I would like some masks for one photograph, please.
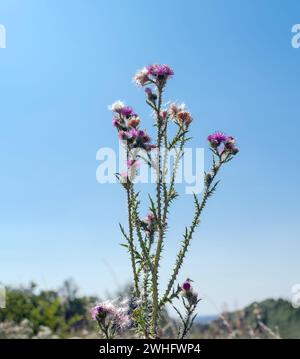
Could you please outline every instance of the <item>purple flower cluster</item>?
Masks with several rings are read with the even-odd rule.
[[[208,140],[210,143],[212,147],[217,147],[221,144],[225,142],[227,138],[227,136],[221,132],[216,132],[208,136]]]
[[[107,317],[105,316],[111,315],[113,316],[115,312],[115,308],[114,307],[111,303],[105,302],[96,306],[91,309],[91,316],[93,320],[105,319]]]
[[[120,115],[124,116],[124,117],[128,118],[132,116],[137,117],[137,114],[133,111],[132,107],[128,106],[124,106],[120,111]]]
[[[118,134],[120,140],[129,142],[128,143],[130,148],[142,148],[148,151],[149,151],[153,148],[155,148],[156,147],[149,142],[151,142],[151,138],[149,136],[144,130],[140,130],[135,128],[130,128],[132,129],[127,129],[126,131],[122,130],[119,131]]]
[[[187,127],[190,125],[193,120],[193,119],[190,112],[186,110],[186,108],[184,104],[178,105],[176,103],[172,103],[169,107],[168,112],[169,115],[178,123]]]
[[[211,147],[216,150],[221,154],[225,153],[234,155],[238,153],[239,149],[235,146],[235,138],[232,136],[228,136],[221,132],[216,132],[208,136],[208,138],[207,138],[209,142]]]
[[[198,294],[194,291],[192,286],[191,284],[192,280],[188,278],[187,278],[181,287],[182,292],[182,296],[186,298],[190,304],[196,304],[198,301]]]
[[[151,211],[142,222],[142,226],[145,231],[148,235],[153,235],[157,229],[157,221],[155,216]]]
[[[121,306],[117,307],[110,302],[105,302],[96,306],[91,309],[91,316],[93,320],[97,320],[99,322],[104,326],[107,325],[111,325],[113,330],[119,333],[131,327],[132,323],[132,319],[128,313],[128,309]]]
[[[156,218],[153,212],[149,212],[145,218],[141,221],[141,225],[142,229],[146,232],[146,234],[150,236],[154,235],[157,230],[158,232],[158,223]],[[166,228],[167,226],[167,222],[165,222],[164,227]]]
[[[108,108],[115,113],[112,121],[113,125],[118,131],[118,136],[121,141],[127,141],[127,145],[129,149],[136,148],[140,148],[149,151],[156,146],[151,143],[151,139],[149,135],[143,130],[139,129],[140,121],[138,114],[134,111],[132,107],[126,106],[122,101],[117,101]]]
[[[182,285],[182,290],[186,292],[188,292],[192,289],[191,282],[188,278]]]
[[[153,64],[146,67],[145,67],[137,72],[134,78],[134,82],[139,86],[145,86],[145,85],[150,83],[161,84],[166,84],[165,83],[168,79],[174,75],[174,72],[170,66],[165,64]]]
[[[174,75],[174,72],[169,65],[163,64],[154,64],[147,66],[148,74],[149,75],[151,75],[155,77],[162,77],[167,78]]]
[[[145,91],[146,95],[147,93],[148,99],[150,102],[154,102],[157,100],[157,96],[156,93],[153,92],[151,88],[147,87],[146,86]]]

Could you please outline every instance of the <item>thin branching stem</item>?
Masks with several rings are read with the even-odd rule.
[[[152,280],[152,284],[153,288],[152,293],[152,304],[153,306],[151,322],[151,327],[152,335],[156,336],[157,332],[158,308],[159,304],[158,283],[158,271],[163,242],[163,230],[162,217],[161,194],[162,181],[161,166],[161,155],[162,133],[162,120],[160,114],[162,102],[162,87],[157,85],[158,93],[158,103],[156,108],[157,128],[157,161],[156,165],[157,171],[156,170],[157,176],[156,192],[157,208],[158,236],[158,240],[154,260]]]

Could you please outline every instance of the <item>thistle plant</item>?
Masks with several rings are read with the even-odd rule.
[[[126,163],[127,171],[116,175],[126,194],[128,223],[127,228],[120,224],[120,229],[125,240],[124,246],[128,251],[131,263],[133,280],[132,298],[140,303],[130,312],[130,323],[135,335],[145,338],[157,338],[161,335],[160,324],[162,314],[167,304],[173,305],[178,314],[181,324],[178,331],[178,337],[183,338],[187,336],[195,318],[195,312],[199,300],[191,285],[191,280],[187,279],[182,285],[177,285],[177,279],[195,231],[199,224],[202,212],[208,201],[215,191],[219,182],[217,176],[222,166],[232,160],[238,152],[234,137],[218,132],[209,135],[207,139],[212,155],[212,162],[211,169],[205,173],[204,191],[201,195],[193,194],[194,214],[190,224],[185,229],[171,273],[165,289],[160,293],[159,288],[159,280],[160,264],[168,229],[168,222],[171,204],[179,195],[176,189],[176,177],[185,146],[190,139],[189,135],[193,117],[184,104],[170,103],[163,103],[163,93],[168,83],[174,74],[173,70],[167,65],[154,64],[144,68],[136,73],[134,81],[138,86],[145,88],[145,100],[151,111],[156,132],[156,139],[152,141],[146,130],[142,130],[140,116],[130,107],[119,100],[109,107],[114,114],[113,124],[126,152]],[[155,195],[149,194],[149,212],[144,218],[140,215],[141,209],[141,196],[136,187],[135,179],[143,161],[156,173],[156,181],[154,191]],[[93,309],[93,318],[98,321],[99,327],[106,337],[112,337],[120,330],[120,326],[115,324],[118,320],[113,311],[104,309],[101,305]],[[173,304],[176,299],[181,299],[186,313],[182,314]],[[169,151],[175,151],[175,158],[171,168],[168,168],[168,155]]]

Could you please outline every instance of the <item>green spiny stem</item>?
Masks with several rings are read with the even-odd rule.
[[[127,193],[127,201],[128,217],[129,237],[128,236],[129,242],[129,250],[131,258],[131,262],[132,266],[134,281],[134,286],[135,296],[139,297],[140,294],[139,289],[139,280],[137,271],[136,266],[135,250],[134,245],[134,239],[132,211],[131,187],[133,185],[130,183],[128,183],[126,191]]]
[[[136,230],[137,237],[141,248],[143,257],[144,265],[147,265],[152,272],[152,266],[149,249],[147,248],[147,244],[143,237],[140,224],[140,220],[138,211],[139,207],[138,193],[134,193],[134,189],[132,187],[131,192],[131,196],[133,204],[132,205],[132,214],[134,226]]]
[[[149,285],[149,279],[150,269],[145,262],[144,267],[144,271],[143,290],[143,297],[144,315],[145,321],[146,323],[144,329],[144,333],[145,339],[149,339],[150,329],[148,322],[149,320],[149,299],[148,295]],[[151,242],[151,239],[149,236],[149,242],[148,247],[150,253]]]
[[[162,249],[163,239],[162,211],[161,208],[161,188],[162,184],[161,165],[161,155],[162,131],[162,126],[160,113],[162,101],[162,87],[157,86],[158,90],[158,104],[156,108],[155,108],[157,120],[157,148],[158,150],[156,167],[157,169],[157,181],[156,190],[157,210],[158,232],[158,241],[154,259],[153,273],[152,278],[152,298],[153,306],[151,322],[151,331],[153,336],[155,337],[157,333],[158,308],[159,304],[158,291],[158,271],[160,258]]]

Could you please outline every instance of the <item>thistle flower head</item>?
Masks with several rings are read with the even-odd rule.
[[[214,147],[214,148],[219,146],[226,141],[228,137],[223,133],[218,131],[208,136],[208,138],[207,138],[210,143],[211,146]]]
[[[140,122],[140,121],[139,117],[132,117],[128,122],[128,124],[127,122],[128,127],[133,127],[135,128],[139,126]]]
[[[120,113],[121,111],[125,106],[125,105],[122,101],[118,100],[108,107],[109,110],[116,113]]]
[[[119,112],[121,115],[127,118],[129,118],[131,116],[136,116],[138,115],[134,112],[132,107],[128,106],[124,106]]]
[[[133,79],[133,80],[137,85],[142,87],[143,86],[149,83],[150,81],[148,69],[145,67],[140,70],[138,70],[136,74]]]
[[[105,314],[104,310],[102,306],[96,306],[92,308],[90,312],[91,314],[91,316],[93,320],[97,320],[98,316],[100,315],[100,316],[104,314]]]
[[[179,105],[175,103],[171,103],[168,110],[169,113],[172,118],[176,118],[177,114],[182,111],[185,111],[186,107],[184,103],[180,104]]]
[[[151,88],[147,87],[146,89],[145,87],[145,92],[147,95],[151,95],[153,93]]]
[[[117,306],[108,301],[95,306],[91,310],[91,315],[93,320],[101,321],[102,325],[109,326],[115,331],[119,333],[131,327],[132,323],[132,320],[129,314],[127,309],[121,306]]]
[[[149,101],[154,103],[157,99],[157,97],[156,93],[153,92],[151,88],[147,87],[146,89],[145,87],[145,93],[147,94],[148,98]]]
[[[182,285],[182,290],[186,292],[188,292],[192,290],[191,280],[190,279],[186,279],[184,283]]]
[[[198,300],[198,293],[196,293],[193,289],[191,284],[192,280],[188,278],[188,279],[185,280],[181,287],[182,291],[181,293],[183,297],[185,297],[190,304],[197,304]]]
[[[187,110],[185,104],[182,103],[182,104],[171,103],[168,109],[168,113],[173,120],[174,118],[175,122],[176,122],[187,127],[190,125],[193,120],[193,119],[190,112]]]
[[[134,77],[133,81],[139,86],[144,86],[150,83],[163,84],[171,77],[174,75],[174,72],[170,66],[165,64],[152,64],[137,71],[136,75]]]
[[[193,120],[191,115],[190,112],[186,111],[179,111],[176,116],[180,124],[185,125],[187,128],[190,125]]]
[[[174,75],[174,72],[169,65],[163,64],[152,64],[147,67],[148,73],[148,75],[151,75],[155,77],[164,78],[166,79]]]
[[[224,149],[233,154],[235,154],[239,152],[238,148],[235,145],[236,141],[234,137],[232,136],[228,136],[224,144]]]
[[[236,141],[234,137],[232,136],[228,136],[223,133],[218,131],[208,136],[208,138],[207,138],[209,142],[211,147],[219,152],[219,154],[223,154],[236,155],[239,151],[239,150],[235,145]]]
[[[151,140],[150,136],[143,130],[139,130],[135,128],[131,128],[128,132],[129,138],[132,138],[130,139],[134,140],[133,147],[142,147],[146,144],[148,144]]]
[[[109,302],[104,302],[92,308],[90,312],[93,320],[103,319],[106,318],[107,315],[114,315],[116,312],[116,310],[114,306]]]

